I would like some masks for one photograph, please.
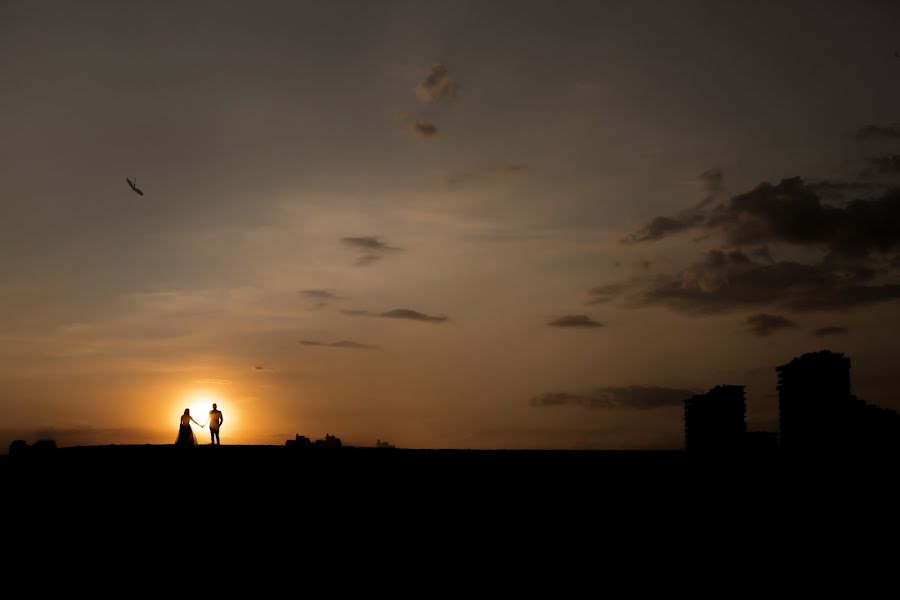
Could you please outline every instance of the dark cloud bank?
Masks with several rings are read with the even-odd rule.
[[[771,305],[798,312],[842,309],[900,299],[900,290],[894,271],[900,264],[900,189],[889,188],[876,198],[860,198],[837,204],[823,202],[818,189],[799,178],[789,178],[775,185],[764,183],[708,210],[692,213],[690,218],[657,217],[625,241],[632,243],[646,243],[689,229],[700,230],[721,240],[721,248],[705,252],[700,260],[680,271],[636,283],[600,286],[588,292],[596,304],[618,297],[631,307],[659,305],[690,314],[708,314],[750,307]],[[814,255],[813,261],[775,260],[769,247],[796,247]]]

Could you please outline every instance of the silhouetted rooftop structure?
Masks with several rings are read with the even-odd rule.
[[[326,434],[325,438],[317,440],[314,444],[314,448],[331,449],[341,448],[342,444],[341,440],[337,437],[329,434]]]
[[[721,385],[713,388],[706,393],[695,395],[684,401],[685,439],[686,449],[690,451],[737,450],[744,446],[746,430],[744,386],[732,385]]]
[[[295,438],[286,440],[285,445],[290,448],[295,449],[311,449],[313,446],[311,440],[307,437],[296,434]]]

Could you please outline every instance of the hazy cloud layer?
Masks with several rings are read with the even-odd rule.
[[[428,70],[424,80],[416,86],[416,95],[426,104],[431,104],[439,101],[445,99],[449,102],[455,101],[459,94],[459,87],[457,83],[451,79],[446,67],[442,64],[433,64]]]
[[[756,335],[761,337],[765,337],[779,330],[796,327],[796,323],[782,316],[764,313],[760,313],[747,318],[744,323],[751,332]]]
[[[900,128],[896,125],[889,125],[885,126],[877,125],[866,125],[857,130],[856,134],[856,138],[861,141],[878,140],[900,140]]]
[[[586,315],[567,315],[552,320],[548,323],[551,327],[562,328],[584,328],[589,329],[602,327],[603,324],[594,320]]]
[[[841,326],[825,326],[811,331],[811,334],[818,337],[822,337],[845,334],[849,333],[848,328]]]
[[[319,341],[307,340],[303,340],[299,343],[306,346],[352,349],[365,349],[367,350],[380,349],[379,346],[364,344],[350,340],[345,340],[328,343]]]
[[[618,387],[604,387],[585,394],[576,394],[565,392],[546,393],[535,397],[530,400],[531,405],[537,407],[579,406],[589,408],[612,409],[650,410],[664,407],[681,406],[683,401],[697,392],[687,389],[634,385]]]
[[[400,308],[402,309],[395,309],[381,313],[377,313],[361,310],[343,310],[343,314],[354,316],[365,316],[409,320],[434,323],[442,323],[450,320],[445,316],[433,316],[410,309]]]

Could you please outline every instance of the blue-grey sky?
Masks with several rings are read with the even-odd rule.
[[[351,443],[436,447],[681,447],[680,395],[721,383],[747,384],[750,429],[773,429],[777,422],[774,367],[798,354],[827,347],[851,355],[855,392],[871,401],[896,408],[897,273],[900,238],[900,112],[900,9],[888,2],[491,2],[2,2],[0,6],[0,436],[54,435],[63,443],[167,441],[184,406],[202,408],[215,398],[225,411],[230,441],[281,442],[286,436],[338,434]],[[135,177],[145,196],[132,193],[124,178]]]

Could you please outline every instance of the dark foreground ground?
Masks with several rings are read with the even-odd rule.
[[[565,528],[600,526],[604,529],[657,522],[738,523],[748,532],[756,522],[770,532],[776,522],[828,522],[834,525],[847,515],[859,521],[874,515],[900,515],[900,463],[893,456],[858,454],[785,455],[778,453],[703,456],[677,451],[521,451],[421,450],[356,448],[295,450],[282,446],[203,446],[187,450],[169,446],[109,446],[63,448],[42,453],[0,457],[0,488],[3,500],[27,511],[50,505],[55,512],[81,506],[82,513],[184,514],[186,519],[203,519],[207,511],[237,521],[275,522],[275,527],[297,524],[321,526],[357,520],[399,522],[416,521],[517,523],[530,527],[542,522]]]
[[[336,497],[380,494],[386,496],[433,493],[437,502],[457,498],[489,498],[516,495],[522,501],[578,494],[627,499],[651,494],[700,500],[710,494],[739,494],[745,497],[818,491],[839,495],[853,488],[855,495],[893,490],[900,481],[900,461],[893,455],[831,453],[827,454],[786,455],[776,452],[696,456],[682,451],[539,451],[517,450],[426,450],[355,448],[295,450],[284,446],[202,446],[188,450],[168,445],[111,445],[63,448],[41,452],[33,449],[19,456],[0,456],[0,484],[38,490],[51,484],[60,493],[77,490],[100,493],[138,488],[151,495],[155,491],[208,490],[218,499],[239,497],[251,503],[255,497]]]
[[[42,454],[0,457],[0,515],[4,520],[8,548],[24,543],[21,557],[59,546],[70,554],[89,540],[116,555],[116,548],[168,548],[189,554],[188,563],[240,549],[242,561],[258,555],[305,565],[298,556],[387,557],[399,551],[408,559],[452,570],[471,564],[491,565],[509,555],[530,556],[534,562],[516,577],[539,572],[546,559],[587,574],[605,568],[599,557],[609,555],[636,561],[664,561],[711,555],[745,568],[734,556],[787,560],[799,548],[843,553],[848,548],[871,548],[900,536],[900,464],[893,456],[856,454],[692,456],[684,452],[414,450],[354,448],[297,451],[281,446],[202,446],[191,450],[149,445],[64,448]],[[91,553],[78,557],[93,562]]]

